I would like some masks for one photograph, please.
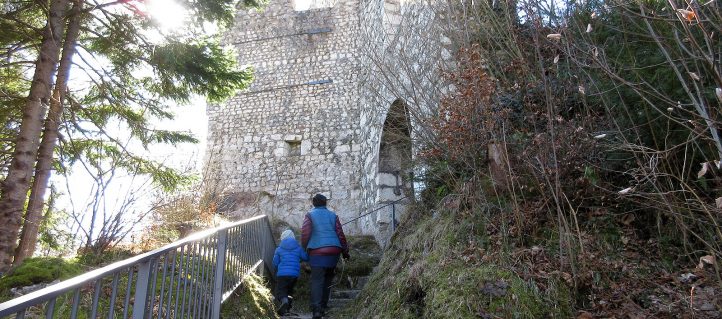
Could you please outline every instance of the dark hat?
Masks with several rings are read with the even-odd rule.
[[[319,194],[314,195],[312,199],[312,203],[314,207],[326,206],[327,202],[327,198],[323,195],[319,193]]]

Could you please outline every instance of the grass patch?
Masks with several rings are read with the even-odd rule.
[[[274,305],[272,291],[267,286],[267,284],[263,278],[253,274],[246,278],[244,282],[222,306],[221,311],[221,318],[279,318]]]
[[[438,272],[421,277],[422,288],[426,288],[426,311],[434,317],[455,317],[465,318],[480,317],[525,318],[566,318],[570,316],[569,309],[558,313],[555,309],[551,309],[534,286],[529,285],[516,275],[496,265],[485,265],[471,268],[461,262],[456,262],[438,268]]]

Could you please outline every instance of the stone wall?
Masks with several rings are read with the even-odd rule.
[[[396,0],[364,2],[361,9],[364,40],[360,57],[367,70],[359,80],[364,90],[363,98],[365,121],[362,141],[367,141],[367,146],[361,149],[369,152],[364,155],[364,171],[369,173],[362,179],[362,184],[372,195],[365,204],[367,211],[378,209],[378,211],[359,221],[359,226],[363,231],[374,234],[383,244],[391,233],[391,212],[395,210],[397,222],[401,220],[419,185],[413,185],[412,178],[418,166],[413,163],[421,145],[416,142],[427,138],[424,134],[428,133],[424,122],[427,118],[437,116],[436,110],[444,80],[439,73],[450,57],[443,44],[436,9],[430,1]],[[395,141],[389,141],[389,129],[394,130],[390,118],[404,116],[410,127],[408,145]],[[400,199],[400,204],[393,207],[386,205]]]
[[[392,104],[421,107],[415,98],[399,89],[411,86],[408,72],[400,68],[396,77],[389,78],[387,72],[401,61],[397,51],[403,48],[419,55],[426,54],[411,43],[397,41],[405,7],[397,0],[354,0],[322,1],[327,7],[312,6],[309,10],[295,11],[291,0],[271,0],[264,9],[239,12],[233,27],[223,41],[236,47],[240,64],[253,67],[256,79],[249,88],[223,104],[208,106],[209,126],[206,172],[225,192],[232,203],[229,213],[239,217],[261,214],[268,214],[299,227],[304,214],[310,207],[310,197],[319,191],[330,198],[329,207],[338,213],[342,221],[347,221],[390,202],[407,196],[413,199],[413,190],[410,178],[411,154],[399,155],[398,149],[411,149],[410,145],[382,143],[387,117]],[[386,207],[344,227],[348,233],[374,234],[381,242],[389,235],[390,207]],[[415,15],[414,26],[422,30],[431,18]],[[396,205],[397,221],[405,208]],[[381,144],[394,146],[382,150]]]
[[[332,7],[295,12],[291,1],[271,1],[263,10],[250,10],[238,13],[235,25],[223,41],[237,47],[239,64],[253,66],[256,78],[250,88],[223,104],[208,107],[209,136],[206,158],[208,175],[216,179],[238,202],[232,214],[243,216],[265,213],[283,219],[294,225],[300,225],[304,214],[310,207],[310,197],[317,192],[325,193],[331,200],[329,206],[345,218],[356,213],[361,205],[363,195],[358,178],[360,173],[359,156],[363,145],[359,140],[360,133],[359,76],[359,23],[357,17],[358,2],[345,0]]]

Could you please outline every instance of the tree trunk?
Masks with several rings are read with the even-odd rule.
[[[53,77],[57,67],[61,41],[65,26],[63,17],[69,0],[51,0],[47,24],[44,30],[35,70],[27,101],[24,109],[19,132],[15,145],[12,162],[2,186],[0,193],[0,273],[5,272],[10,266],[17,241],[22,219],[24,205],[27,199],[31,179],[38,150],[43,121],[45,115]]]
[[[79,33],[80,27],[82,2],[74,1],[73,8],[70,14],[67,31],[63,45],[62,55],[58,69],[57,77],[43,134],[42,140],[40,144],[33,182],[19,244],[15,253],[13,265],[18,266],[24,259],[33,255],[37,241],[39,226],[42,222],[42,211],[44,203],[44,199],[51,173],[54,151],[59,136],[58,129],[60,124],[68,78],[72,64],[72,58],[76,51],[75,47]]]

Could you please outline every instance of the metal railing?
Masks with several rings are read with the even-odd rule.
[[[392,232],[395,231],[396,225],[397,224],[396,219],[396,204],[408,198],[408,196],[404,196],[404,197],[397,199],[370,211],[362,214],[350,220],[343,223],[342,226],[344,226],[358,220],[371,214],[379,211],[382,209],[391,206],[391,220]]]
[[[163,247],[101,268],[0,304],[0,318],[57,318],[219,318],[221,305],[242,282],[248,274],[271,269],[275,243],[268,218],[263,215],[198,233]]]

